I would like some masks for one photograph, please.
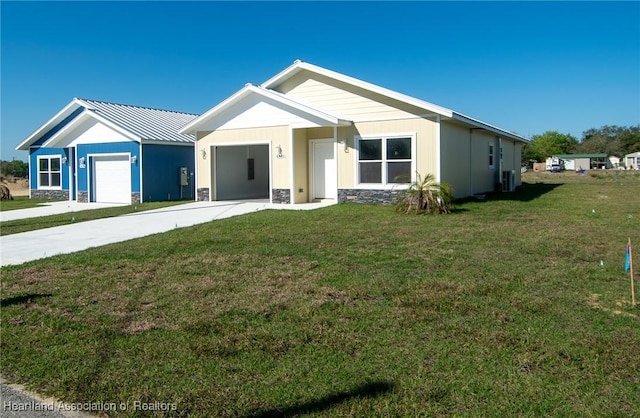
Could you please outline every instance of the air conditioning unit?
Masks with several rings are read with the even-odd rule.
[[[506,171],[502,171],[502,192],[511,192],[515,191],[515,172],[514,170],[508,171],[510,170],[504,170]]]

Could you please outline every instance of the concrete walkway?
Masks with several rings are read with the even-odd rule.
[[[65,254],[100,246],[146,236],[171,230],[267,209],[285,209],[308,210],[331,205],[333,202],[314,203],[299,205],[276,205],[264,200],[257,201],[223,202],[195,202],[153,210],[50,228],[10,235],[0,237],[0,266],[15,265],[60,254]]]
[[[54,398],[48,397],[43,397],[33,392],[29,391],[22,385],[10,384],[0,376],[0,418],[93,418],[97,416],[79,410],[78,405],[64,403]]]

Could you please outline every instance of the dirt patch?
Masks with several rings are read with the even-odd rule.
[[[638,316],[632,313],[625,312],[618,308],[622,308],[626,307],[630,305],[630,301],[623,300],[619,300],[615,302],[617,308],[608,308],[602,305],[599,300],[601,295],[597,294],[592,294],[586,302],[588,306],[595,308],[614,315],[618,315],[636,318]]]
[[[28,179],[20,178],[13,178],[11,177],[7,178],[3,177],[1,181],[4,185],[8,187],[11,193],[11,195],[15,197],[20,196],[29,196],[29,186]]]

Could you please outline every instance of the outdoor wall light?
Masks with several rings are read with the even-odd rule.
[[[347,139],[342,139],[340,142],[340,144],[342,144],[344,148],[344,152],[347,153],[349,152],[348,143]]]
[[[81,157],[80,156],[79,161],[80,168],[85,168],[86,164],[85,166],[85,157]]]
[[[279,144],[275,146],[276,153],[278,158],[282,158],[283,156],[282,148]]]
[[[132,164],[136,164],[137,162],[137,155],[136,157],[135,155],[130,158],[130,163]]]
[[[207,156],[206,150],[203,148],[201,148],[200,151],[200,153],[203,159],[206,159],[206,154]]]
[[[61,159],[61,163],[64,164],[68,163],[67,162],[67,157],[62,157]]]

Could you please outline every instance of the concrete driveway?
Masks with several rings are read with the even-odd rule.
[[[10,235],[0,237],[0,266],[17,265],[30,261],[60,254],[65,254],[100,246],[146,236],[171,230],[267,209],[295,209],[300,210],[313,209],[329,205],[333,203],[316,203],[301,205],[274,205],[265,200],[245,201],[195,202],[153,210],[50,228]]]
[[[60,201],[43,204],[30,208],[5,211],[0,212],[0,222],[45,216],[81,211],[94,209],[98,209],[119,206],[126,206],[126,204],[112,203],[80,203],[73,201]]]
[[[270,207],[269,202],[195,202],[148,211],[107,218],[4,236],[0,237],[1,266],[14,265],[59,254],[64,254],[168,231],[172,229],[190,226],[215,220],[253,212]]]

